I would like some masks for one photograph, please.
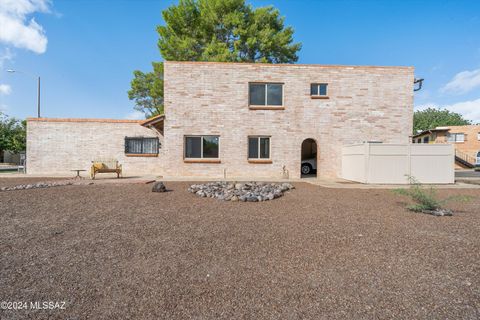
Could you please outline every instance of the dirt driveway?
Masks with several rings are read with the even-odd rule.
[[[166,186],[174,191],[161,194],[150,192],[151,185],[113,185],[71,186],[0,193],[0,301],[65,302],[50,310],[0,310],[1,319],[213,319],[472,319],[480,318],[480,190],[440,190],[442,195],[456,193],[469,194],[475,197],[472,202],[455,206],[459,211],[454,217],[435,217],[407,212],[403,208],[403,199],[386,190],[329,189],[305,184],[296,184],[297,189],[278,200],[260,203],[233,203],[197,197],[186,192],[189,183],[170,183]]]

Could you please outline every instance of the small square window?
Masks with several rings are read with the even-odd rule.
[[[311,96],[326,97],[327,95],[327,88],[328,84],[324,83],[313,83],[315,84],[311,84]]]
[[[480,132],[478,132],[477,135],[477,140],[479,140],[480,142]]]
[[[249,137],[248,140],[248,158],[251,159],[270,159],[270,137],[260,136],[257,136],[253,137]]]

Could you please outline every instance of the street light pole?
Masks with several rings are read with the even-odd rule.
[[[41,80],[40,76],[35,77],[27,73],[21,71],[10,69],[7,70],[7,72],[12,73],[21,73],[26,75],[37,79],[37,117],[40,118],[41,116],[41,104],[40,100],[41,84]]]
[[[38,80],[37,95],[37,117],[39,118],[41,117],[40,112],[41,108],[40,110],[40,92],[41,92],[40,88],[41,84],[41,80],[40,76],[38,76]]]

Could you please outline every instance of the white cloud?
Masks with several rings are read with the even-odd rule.
[[[145,119],[145,114],[142,112],[135,110],[126,115],[125,119],[132,120],[141,120]]]
[[[4,66],[7,61],[11,61],[13,59],[13,55],[10,49],[9,48],[5,48],[1,53],[0,51],[0,69],[3,69]]]
[[[459,94],[468,92],[480,86],[480,68],[472,71],[463,71],[455,75],[452,80],[445,85],[441,90],[443,92],[459,93]]]
[[[18,48],[23,48],[39,54],[45,53],[48,41],[43,28],[36,22],[34,18],[26,18],[32,14],[38,12],[46,13],[50,12],[50,0],[0,0],[0,41],[8,45],[12,45]]]
[[[479,99],[460,102],[449,105],[441,105],[430,103],[425,104],[416,106],[414,110],[423,110],[429,107],[441,109],[447,109],[447,110],[461,114],[465,119],[470,120],[475,124],[480,123],[480,97]]]
[[[9,95],[11,92],[11,86],[7,84],[0,84],[0,95]]]

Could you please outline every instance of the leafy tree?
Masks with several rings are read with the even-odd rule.
[[[448,126],[467,125],[471,124],[471,121],[464,119],[462,115],[445,109],[427,108],[427,109],[415,112],[413,119],[413,127],[414,133],[418,133],[416,132],[434,128],[438,126]]]
[[[135,101],[135,109],[144,112],[147,117],[149,117],[163,113],[163,63],[153,62],[152,64],[153,68],[153,72],[144,73],[138,70],[134,71],[134,78],[131,82],[131,88],[128,92],[129,99]]]
[[[5,115],[0,113],[0,152],[3,153],[3,151],[10,151],[15,153],[26,150],[26,121],[21,121],[14,118],[10,118]]]
[[[297,53],[302,46],[298,43],[293,43],[293,28],[284,26],[284,18],[280,16],[279,11],[271,6],[254,9],[243,0],[180,0],[178,5],[167,8],[163,13],[163,18],[167,25],[156,27],[160,36],[158,46],[164,59],[169,60],[192,61],[219,61],[242,62],[287,63],[297,62],[298,58]]]
[[[297,53],[301,48],[301,43],[293,43],[293,28],[284,26],[284,18],[280,16],[279,11],[271,6],[254,9],[243,0],[179,0],[178,5],[173,5],[163,11],[165,25],[156,27],[159,35],[158,47],[164,60],[179,61],[253,62],[274,63],[295,63],[298,59]],[[135,100],[137,110],[144,110],[147,116],[154,113],[149,110],[157,110],[163,112],[163,70],[160,63],[154,63],[154,71],[149,73],[135,71],[129,96],[130,100]],[[151,107],[162,104],[161,108]],[[160,78],[159,82],[154,80]]]

